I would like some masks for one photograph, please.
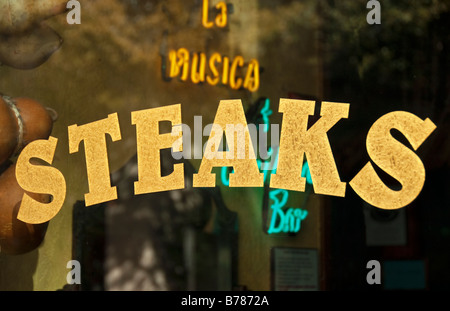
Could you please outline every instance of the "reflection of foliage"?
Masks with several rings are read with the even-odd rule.
[[[321,1],[322,6],[321,10],[323,17],[323,29],[326,36],[327,55],[332,62],[356,66],[359,78],[369,80],[374,83],[388,84],[392,90],[404,90],[415,86],[419,80],[430,76],[431,57],[436,56],[444,43],[448,27],[444,27],[443,22],[448,18],[449,2],[435,0],[407,1],[382,1],[381,6],[381,25],[374,26],[366,24],[366,1],[341,1]],[[336,78],[344,79],[349,73],[344,70],[335,70]]]
[[[95,62],[98,58],[98,50],[100,50],[104,61],[109,61],[111,65],[116,66],[122,63],[133,65],[139,65],[152,61],[154,57],[158,55],[159,44],[164,30],[169,31],[175,42],[193,30],[189,26],[193,24],[192,20],[199,14],[191,14],[200,10],[194,5],[181,5],[176,1],[141,1],[119,0],[108,0],[104,1],[92,1],[83,3],[83,22],[77,27],[76,31],[67,31],[64,39],[69,42],[77,42],[77,48],[86,52],[80,55],[72,60],[83,64],[87,61]]]
[[[436,167],[448,162],[450,151],[445,142],[447,138],[445,132],[449,125],[449,96],[448,92],[450,57],[449,59],[450,38],[448,33],[450,18],[450,2],[434,0],[406,1],[381,0],[381,25],[367,25],[366,16],[369,11],[366,7],[367,1],[338,1],[328,0],[320,2],[320,10],[322,19],[323,51],[325,67],[325,81],[328,99],[352,102],[352,117],[369,125],[383,114],[395,110],[405,110],[424,118],[429,117],[439,128],[428,140],[428,150],[439,149],[443,151],[443,155],[438,162],[433,152],[426,152],[435,159],[430,165]],[[348,142],[348,154],[343,157],[345,164],[351,167],[360,167],[347,159],[357,159],[353,150],[365,150],[364,146],[355,146],[353,142]]]
[[[308,38],[308,32],[317,36],[319,46],[320,60],[323,65],[324,95],[327,100],[347,102],[351,102],[351,124],[360,124],[355,129],[346,129],[344,120],[334,131],[339,132],[339,140],[350,140],[345,143],[348,147],[335,151],[344,154],[343,166],[357,167],[361,164],[351,163],[366,158],[365,154],[364,138],[371,124],[383,114],[395,110],[407,110],[423,118],[429,117],[438,125],[438,129],[447,127],[450,122],[445,120],[450,114],[448,91],[450,58],[450,44],[448,30],[450,26],[450,1],[428,0],[409,1],[405,0],[397,1],[389,0],[381,1],[381,25],[369,25],[365,19],[370,9],[366,8],[367,0],[349,1],[326,0],[322,1],[307,0],[303,1],[284,0],[275,2],[267,0],[259,0],[260,39],[264,44],[261,49],[269,49],[275,45],[278,55],[282,54],[284,59],[300,63],[313,62],[317,59],[295,59],[294,55],[301,55],[300,49],[314,49]],[[446,134],[438,138],[439,133],[434,133],[428,141],[435,140],[434,148],[443,149],[444,153],[439,163],[442,164],[445,158],[450,158],[450,149],[445,146]],[[355,154],[355,150],[361,151],[360,158]],[[358,140],[361,144],[354,146]],[[283,70],[288,70],[284,64]],[[342,133],[347,130],[351,133]],[[282,80],[282,76],[276,78]]]
[[[266,40],[271,39],[271,37],[282,37],[286,44],[290,44],[294,42],[298,42],[302,41],[302,37],[298,35],[299,28],[309,30],[315,29],[319,26],[320,20],[317,9],[316,1],[309,1],[288,1],[290,3],[285,3],[286,1],[260,1],[264,3],[258,12],[259,20],[262,21],[259,25],[261,34],[263,34]]]
[[[108,61],[112,64],[118,64],[125,62],[135,63],[142,59],[145,55],[145,44],[147,40],[142,37],[142,30],[153,30],[161,21],[161,17],[157,15],[148,15],[146,19],[138,19],[134,20],[127,15],[126,7],[118,1],[94,1],[83,3],[83,20],[81,25],[77,26],[77,31],[66,32],[64,36],[65,41],[71,43],[76,42],[78,49],[86,51],[82,54],[72,60],[81,64],[88,62],[95,62],[98,58],[99,51],[100,49],[103,61]],[[77,64],[69,64],[71,68]]]
[[[448,206],[448,199],[434,191],[446,182],[442,179],[450,164],[450,146],[448,135],[450,124],[449,82],[450,50],[449,24],[450,0],[381,0],[381,25],[370,25],[366,24],[366,16],[369,11],[366,7],[367,0],[349,1],[325,0],[320,2],[323,21],[322,28],[326,96],[327,100],[351,102],[350,121],[341,121],[334,131],[339,142],[334,145],[344,146],[333,150],[342,180],[350,181],[369,159],[366,150],[365,141],[370,125],[384,114],[392,111],[403,110],[411,112],[423,119],[430,118],[438,127],[416,152],[423,162],[427,172],[425,185],[416,202],[407,207],[408,218],[420,231],[411,241],[417,238],[417,245],[426,246],[432,240],[432,247],[421,254],[432,260],[440,261],[448,256],[439,247],[449,245],[447,240],[430,235],[427,230],[438,227],[435,218],[447,219],[442,211],[444,206]],[[370,254],[364,240],[364,223],[360,199],[351,191],[347,191],[345,202],[332,198],[331,223],[332,246],[330,250],[332,261],[330,269],[330,289],[350,289],[366,286],[357,282],[363,279],[360,275],[365,257]],[[445,269],[444,265],[436,265],[435,271],[430,271],[429,287],[437,286]],[[390,184],[396,182],[379,169],[379,176]],[[404,137],[395,137],[408,146]]]

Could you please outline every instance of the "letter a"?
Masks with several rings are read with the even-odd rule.
[[[378,284],[378,285],[381,284],[381,267],[379,261],[375,260],[372,260],[368,262],[366,266],[367,269],[373,269],[369,271],[367,275],[366,280],[369,285]]]
[[[79,1],[73,0],[69,0],[66,6],[67,9],[73,9],[69,12],[68,13],[66,19],[68,24],[81,24],[81,9]]]
[[[254,150],[241,100],[222,100],[219,105],[214,122],[210,137],[207,143],[204,156],[197,174],[193,174],[193,187],[216,187],[216,174],[211,172],[214,167],[233,167],[234,173],[230,174],[230,187],[262,187],[264,182],[264,174],[260,173],[254,154]],[[217,142],[222,140],[224,132],[220,129],[225,129],[225,135],[227,143],[231,148],[228,152],[219,151],[217,147]],[[238,129],[237,132],[230,129],[234,127]]]
[[[73,268],[72,270],[68,272],[66,279],[68,284],[72,285],[73,284],[81,284],[81,266],[78,260],[72,260],[68,262],[66,267],[69,269]]]
[[[381,17],[380,4],[378,1],[374,0],[370,0],[367,4],[366,8],[368,9],[372,9],[372,10],[368,12],[366,19],[367,23],[371,25],[376,24],[381,24]]]

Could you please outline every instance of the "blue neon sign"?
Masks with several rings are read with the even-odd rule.
[[[289,192],[284,189],[273,189],[269,191],[269,200],[273,203],[269,206],[272,211],[272,215],[268,234],[285,233],[296,233],[300,231],[301,227],[301,223],[308,215],[308,211],[303,209],[290,207],[285,210],[289,196]],[[259,169],[263,171],[264,175],[264,183],[266,183],[269,173],[275,175],[278,161],[278,149],[274,150],[271,146],[268,150],[268,154],[269,158],[275,157],[272,168],[267,169],[269,163],[261,161],[261,159],[257,159]],[[264,107],[260,110],[264,125],[263,131],[267,133],[270,125],[269,117],[273,112],[270,108],[270,99],[265,99]],[[302,168],[302,177],[306,178],[307,184],[312,185],[312,180],[307,160],[305,161]],[[223,185],[229,186],[228,167],[221,167],[221,180]]]

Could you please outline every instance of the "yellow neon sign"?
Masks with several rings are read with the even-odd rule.
[[[220,81],[222,85],[227,85],[234,90],[245,89],[251,92],[255,92],[259,89],[260,83],[259,63],[255,58],[246,63],[243,57],[239,55],[235,56],[231,62],[229,57],[220,55],[218,52],[214,53],[208,58],[205,53],[194,53],[190,54],[188,50],[184,48],[180,48],[177,50],[171,50],[168,57],[169,63],[169,78],[178,78],[185,83],[190,77],[190,81],[195,84],[206,83],[212,86],[217,86]],[[241,72],[245,72],[245,75],[241,75]]]

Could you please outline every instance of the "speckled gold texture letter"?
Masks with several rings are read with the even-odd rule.
[[[434,131],[436,127],[433,122],[428,119],[423,121],[419,117],[407,112],[397,111],[399,112],[392,112],[382,117],[374,123],[369,131],[366,142],[368,154],[374,163],[384,171],[396,179],[402,185],[402,189],[397,191],[393,190],[388,187],[381,181],[370,162],[368,162],[358,174],[353,179],[350,183],[350,185],[360,197],[370,204],[379,208],[391,210],[401,208],[411,203],[419,194],[425,182],[425,169],[423,164],[419,157],[411,150],[393,138],[390,132],[393,128],[399,130],[407,139],[416,151],[429,135]]]
[[[38,224],[46,222],[52,219],[60,210],[64,202],[66,195],[66,184],[65,179],[61,172],[54,167],[30,164],[31,158],[38,158],[52,165],[54,155],[58,140],[52,136],[47,140],[37,140],[32,142],[24,148],[17,161],[16,168],[16,178],[19,185],[27,192],[49,194],[54,199],[49,203],[43,203],[36,200],[31,197],[26,193],[24,194],[18,214],[17,218],[24,222],[32,224]]]
[[[121,133],[117,113],[109,114],[108,118],[80,126],[76,125],[72,125],[68,127],[69,143],[69,153],[78,153],[80,141],[84,141],[88,182],[89,184],[89,193],[85,194],[85,200],[86,206],[89,206],[117,199],[117,192],[116,187],[111,187],[109,164],[107,151],[106,138],[106,134],[110,135],[113,141],[121,140]]]
[[[307,158],[312,179],[315,193],[343,197],[345,194],[346,183],[341,182],[334,159],[328,138],[327,133],[341,118],[348,118],[349,104],[341,103],[323,102],[321,108],[321,118],[308,130],[308,115],[314,115],[315,102],[313,101],[286,99],[280,99],[279,111],[283,113],[283,119],[280,142],[280,148],[277,172],[272,176],[270,186],[273,188],[278,188],[297,191],[305,191],[306,178],[301,177],[303,158],[305,153]]]
[[[234,173],[230,174],[230,187],[263,187],[263,174],[259,170],[254,154],[254,149],[251,141],[241,100],[221,100],[214,121],[214,126],[205,150],[205,154],[202,160],[198,173],[193,175],[193,183],[194,187],[215,187],[216,183],[216,177],[214,173],[211,173],[213,167],[229,166],[234,168]],[[217,135],[223,136],[224,131],[225,135],[230,150],[226,152],[218,151],[217,141]],[[217,128],[221,130],[217,134]],[[228,130],[231,128],[235,129],[232,131]]]
[[[170,175],[162,177],[161,174],[160,149],[164,149],[171,148],[178,139],[180,139],[182,133],[180,130],[179,135],[172,135],[171,133],[163,134],[159,134],[159,121],[170,121],[173,126],[181,125],[181,104],[174,105],[132,112],[132,123],[136,125],[138,168],[139,179],[135,184],[135,195],[156,192],[166,191],[184,188],[184,167],[182,163],[174,165],[174,170]],[[182,144],[178,144],[178,148],[175,152],[182,152]]]

